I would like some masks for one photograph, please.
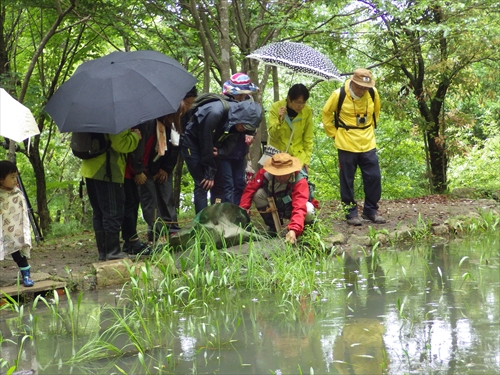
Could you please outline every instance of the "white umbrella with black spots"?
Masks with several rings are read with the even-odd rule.
[[[290,69],[294,72],[311,76],[328,81],[334,80],[343,81],[339,72],[330,59],[326,56],[313,48],[301,43],[284,41],[271,43],[256,50],[246,57],[256,59],[267,65],[280,66]]]

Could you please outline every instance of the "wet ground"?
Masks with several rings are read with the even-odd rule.
[[[384,224],[376,225],[366,221],[359,227],[348,226],[340,213],[339,201],[320,202],[321,207],[319,218],[330,234],[342,233],[347,238],[353,235],[361,236],[368,235],[370,226],[378,230],[387,230],[390,234],[403,226],[414,227],[424,223],[436,226],[447,223],[450,218],[478,217],[480,211],[491,211],[500,217],[500,202],[493,200],[479,200],[464,198],[452,198],[442,195],[432,195],[427,197],[396,200],[384,200],[380,202],[379,214],[388,221]],[[97,262],[97,254],[92,231],[86,231],[81,234],[53,239],[49,239],[39,244],[34,244],[31,262],[32,272],[35,278],[37,273],[49,274],[53,280],[65,280],[72,279],[78,283],[82,275],[95,273],[92,264]],[[15,284],[18,272],[16,264],[10,258],[0,262],[0,287]],[[261,222],[257,212],[251,214],[252,221]]]

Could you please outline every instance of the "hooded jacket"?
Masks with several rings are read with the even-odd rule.
[[[338,129],[335,127],[334,114],[337,110],[338,101],[340,94],[340,89],[335,90],[325,104],[322,113],[322,120],[326,134],[335,139],[335,146],[337,149],[357,153],[370,151],[376,148],[376,144],[374,131],[373,114],[374,112],[377,123],[380,112],[380,98],[377,90],[374,87],[374,102],[367,90],[359,100],[353,99],[349,90],[350,79],[345,82],[345,88],[346,96],[342,104],[339,116],[339,121],[349,126],[356,126],[356,115],[366,116],[366,124],[362,124],[369,127],[362,129],[347,129],[339,127]]]
[[[210,180],[214,179],[216,172],[216,163],[213,153],[213,147],[217,148],[219,155],[224,156],[229,154],[234,147],[238,139],[239,134],[235,127],[238,124],[246,124],[252,126],[255,130],[259,127],[262,116],[262,109],[259,103],[247,101],[240,102],[228,101],[229,105],[229,110],[226,117],[223,104],[219,101],[214,101],[201,106],[196,111],[188,122],[183,137],[182,148],[187,150],[188,153],[195,152],[200,154],[200,161],[205,171],[205,179]]]
[[[286,152],[300,160],[304,164],[309,165],[311,158],[313,146],[313,112],[310,106],[306,105],[289,124],[287,120],[280,122],[278,113],[280,108],[286,106],[286,99],[274,102],[269,111],[268,126],[268,130],[269,138],[268,143],[282,152]],[[291,140],[292,127],[294,129],[293,136]],[[290,142],[290,146],[286,149]]]
[[[109,150],[105,153],[96,157],[82,161],[82,167],[81,172],[83,177],[122,184],[124,181],[124,174],[125,170],[127,153],[134,151],[139,142],[139,137],[136,133],[126,130],[118,134],[109,134],[108,136],[111,143]],[[111,176],[109,176],[107,165],[108,161]]]

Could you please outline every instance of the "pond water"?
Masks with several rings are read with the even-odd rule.
[[[130,336],[118,332],[113,338],[113,346],[126,351],[126,355],[114,359],[112,346],[108,358],[93,361],[92,352],[101,345],[111,345],[94,340],[111,319],[128,315],[126,308],[107,309],[102,306],[120,306],[120,298],[115,289],[90,293],[70,301],[86,314],[77,323],[84,326],[78,335],[71,336],[59,334],[57,324],[65,325],[64,319],[54,319],[54,303],[68,315],[76,309],[63,309],[64,301],[54,301],[44,309],[38,308],[30,319],[2,311],[0,315],[2,375],[17,359],[20,369],[34,369],[40,374],[334,374],[500,374],[500,258],[500,236],[498,232],[444,245],[418,245],[410,249],[378,250],[371,256],[364,256],[363,251],[354,256],[332,257],[330,262],[314,269],[320,288],[305,297],[287,298],[283,296],[245,293],[230,290],[188,312],[176,311],[156,327],[148,327],[142,339],[160,343],[144,355],[138,353]],[[21,332],[35,323],[37,328],[33,339],[26,338]],[[89,358],[78,363],[68,362],[76,353],[81,358]]]

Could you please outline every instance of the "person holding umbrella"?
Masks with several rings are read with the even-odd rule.
[[[306,104],[309,97],[309,90],[302,84],[295,84],[289,90],[286,99],[275,102],[271,107],[269,111],[268,126],[268,144],[281,152],[285,152],[299,159],[306,169],[310,163],[313,145],[313,110]]]
[[[139,130],[129,130],[138,124],[177,111],[185,92],[196,84],[196,78],[185,69],[178,61],[157,51],[149,50],[127,51],[115,51],[102,57],[82,63],[70,78],[60,86],[47,103],[45,110],[52,118],[61,132],[92,133],[106,133],[111,145],[104,154],[82,161],[82,175],[87,179],[87,190],[93,210],[93,222],[100,260],[120,259],[127,256],[120,249],[120,229],[124,213],[124,194],[123,189],[126,154],[132,151],[136,148],[141,137]]]
[[[128,129],[118,134],[107,134],[106,136],[109,140],[110,146],[104,154],[82,161],[81,175],[85,178],[89,200],[93,210],[93,224],[99,256],[99,260],[110,260],[126,258],[127,254],[121,252],[120,239],[120,231],[124,215],[125,194],[123,187],[127,153],[135,150],[141,138],[141,132],[137,129],[132,130]]]
[[[262,118],[262,109],[259,103],[247,101],[240,102],[215,100],[196,107],[186,127],[181,148],[181,152],[190,173],[194,180],[194,197],[195,213],[199,212],[208,205],[207,193],[213,186],[217,167],[215,158],[219,153],[226,155],[231,152],[235,144],[237,133],[246,133],[253,134],[259,126]],[[225,104],[229,107],[226,111]]]
[[[347,210],[346,218],[349,225],[358,226],[362,225],[358,215],[358,209],[354,194],[354,179],[357,168],[361,170],[364,188],[365,200],[363,209],[362,218],[377,224],[385,224],[385,219],[378,214],[378,205],[381,195],[381,174],[377,155],[374,129],[380,113],[380,98],[371,72],[367,69],[359,68],[354,71],[352,78],[347,80],[342,87],[333,92],[323,107],[322,116],[325,131],[328,136],[333,138],[337,149],[340,169],[340,187],[341,199]]]

